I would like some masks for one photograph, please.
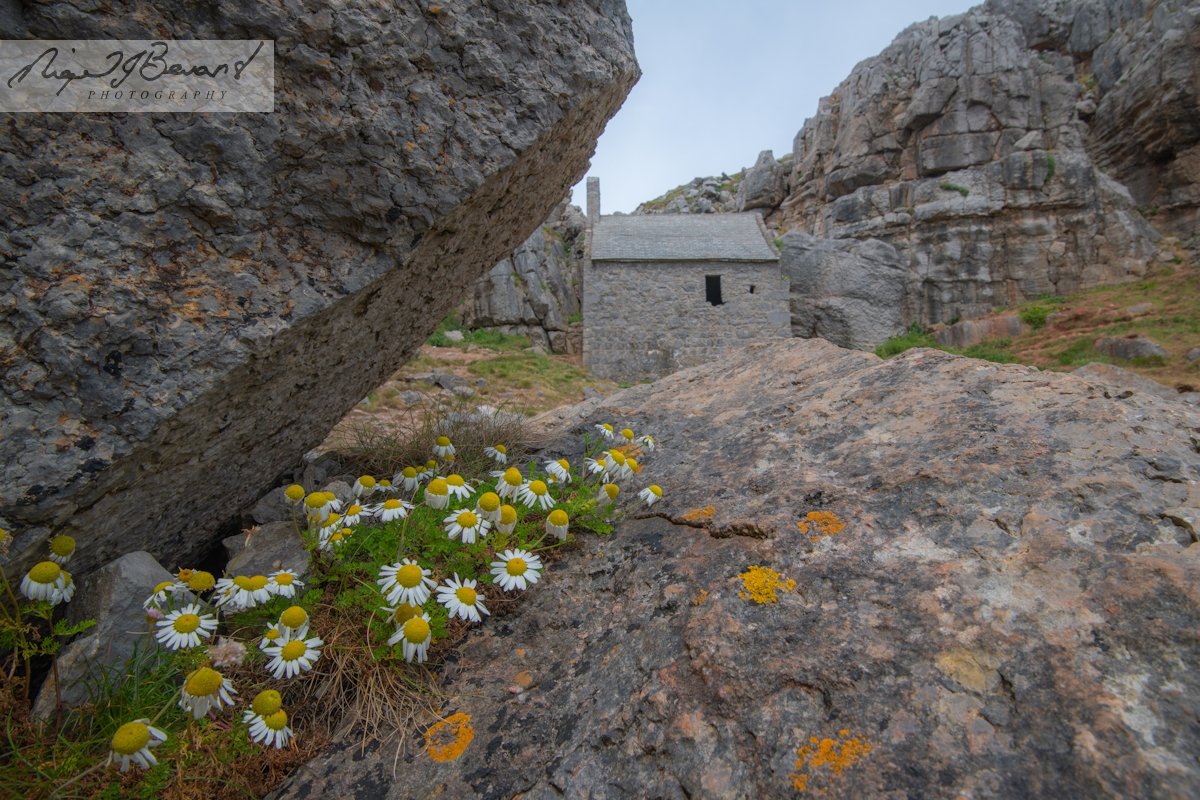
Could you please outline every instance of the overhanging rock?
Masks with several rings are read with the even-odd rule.
[[[258,4],[199,12],[192,4],[170,0],[127,14],[84,14],[67,5],[36,6],[3,18],[3,38],[175,38],[275,39],[275,112],[270,114],[57,114],[8,116],[0,133],[3,269],[0,273],[0,468],[4,477],[0,524],[18,533],[9,570],[18,571],[41,551],[44,534],[60,530],[78,538],[77,575],[126,551],[148,549],[169,567],[203,553],[223,520],[249,503],[303,452],[317,444],[343,413],[404,361],[480,273],[522,242],[584,173],[597,137],[638,77],[628,14],[619,0],[537,5],[512,0],[481,3],[301,3],[298,13]]]

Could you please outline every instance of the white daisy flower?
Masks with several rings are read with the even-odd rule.
[[[248,576],[241,575],[218,581],[218,596],[215,603],[219,606],[227,605],[236,610],[243,610],[253,608],[268,601],[272,595],[267,587],[269,582],[268,578],[262,575]],[[228,590],[222,593],[222,589]]]
[[[560,541],[565,540],[568,530],[569,521],[567,513],[561,509],[555,509],[546,517],[545,528],[548,533],[555,536]]]
[[[514,467],[510,467],[498,476],[497,487],[497,494],[503,499],[511,499],[516,497],[517,493],[524,484],[524,478],[519,470]]]
[[[405,518],[413,508],[412,504],[396,498],[390,498],[382,503],[372,507],[371,513],[385,523]]]
[[[529,507],[539,506],[544,510],[553,506],[554,502],[549,493],[547,484],[540,480],[526,481],[518,491],[516,499]]]
[[[456,453],[455,448],[448,437],[444,436],[438,436],[433,449],[434,454],[440,459],[444,460]]]
[[[428,613],[422,613],[409,619],[401,626],[397,628],[395,632],[388,640],[388,645],[393,645],[398,642],[402,643],[402,650],[405,660],[411,663],[414,659],[419,663],[424,663],[427,659],[428,650],[431,640],[431,621]]]
[[[409,603],[401,603],[394,607],[385,607],[382,609],[390,620],[398,628],[402,627],[409,619],[422,615],[422,607]]]
[[[380,479],[377,484],[376,491],[383,494],[393,494],[397,492],[398,488],[394,486],[390,480],[386,479]]]
[[[519,590],[523,591],[539,580],[543,564],[538,556],[522,549],[509,549],[498,555],[498,560],[491,562],[491,573],[495,579],[495,583],[505,591]]]
[[[275,679],[291,678],[310,670],[320,656],[320,646],[324,643],[320,638],[315,637],[307,639],[292,639],[280,645],[276,645],[266,648],[263,652],[272,659],[267,665],[267,669]]]
[[[420,485],[419,470],[415,467],[411,466],[407,466],[393,477],[393,482],[400,485],[405,492],[415,492]]]
[[[604,462],[593,458],[589,457],[584,460],[584,466],[586,473],[596,475],[601,475],[603,480],[607,483],[610,479],[607,468]]]
[[[423,469],[419,472],[417,476],[420,481],[428,480],[437,474],[438,464],[436,460],[432,459],[427,461]]]
[[[304,584],[294,570],[288,569],[281,569],[269,575],[267,588],[270,593],[279,596],[290,598],[295,597],[298,589],[303,588]]]
[[[613,449],[607,451],[604,462],[607,472],[615,476],[618,480],[630,477],[632,474],[632,470],[629,466],[625,455],[620,450]]]
[[[284,495],[290,502],[297,505],[304,501],[306,494],[303,486],[296,484],[292,484],[284,489]]]
[[[449,494],[454,498],[458,500],[464,500],[468,498],[473,490],[471,486],[465,482],[463,478],[457,474],[450,474],[446,478]]]
[[[408,603],[421,606],[427,600],[437,583],[429,577],[432,571],[424,568],[411,559],[405,559],[401,562],[382,566],[377,583],[389,604]]]
[[[202,570],[181,570],[177,577],[177,584],[181,587],[196,593],[206,592],[215,588],[216,581],[212,573]],[[183,580],[184,574],[187,574],[187,579]]]
[[[639,497],[646,502],[647,506],[651,506],[656,502],[662,498],[662,491],[661,487],[655,484],[651,484],[639,492]]]
[[[636,437],[632,429],[625,428],[620,431],[620,441],[625,445],[632,445],[635,441]]]
[[[60,573],[59,577],[56,583],[60,593],[62,602],[71,602],[76,590],[76,585],[71,574],[64,569]]]
[[[557,481],[561,483],[569,483],[572,479],[570,473],[570,469],[569,462],[565,459],[559,459],[545,462],[544,467],[545,471]]]
[[[285,640],[279,624],[268,626],[265,630],[259,644],[260,650],[265,650],[270,647],[280,643]]]
[[[183,590],[175,581],[162,581],[157,584],[152,591],[151,595],[144,601],[143,608],[148,609],[152,607],[156,608],[160,608],[165,604],[169,604],[173,598],[171,596]]]
[[[475,513],[484,519],[492,523],[500,522],[500,512],[501,500],[497,493],[493,492],[485,492],[478,498],[476,506]]]
[[[601,424],[596,424],[595,427],[605,439],[613,439],[614,435],[614,426],[608,423]]]
[[[463,510],[450,515],[444,519],[444,529],[451,540],[460,538],[464,544],[474,544],[477,538],[485,537],[490,527],[490,523],[472,512]]]
[[[61,566],[65,566],[70,560],[74,554],[76,549],[76,542],[73,537],[61,534],[53,537],[49,543],[49,559]]]
[[[209,638],[219,625],[215,615],[202,612],[202,608],[196,604],[190,604],[178,610],[172,611],[156,623],[158,630],[155,635],[158,642],[172,650],[189,649],[200,646],[202,638]]]
[[[334,512],[329,514],[318,526],[318,531],[319,535],[328,535],[334,531],[346,526],[343,520],[339,513]]]
[[[500,508],[500,519],[496,526],[498,531],[506,535],[511,535],[517,522],[517,513],[515,507],[511,505],[505,504]]]
[[[440,510],[444,509],[448,506],[450,497],[449,492],[449,486],[446,480],[440,477],[432,479],[426,486],[424,497],[425,502],[429,507]]]
[[[507,463],[507,448],[502,444],[498,444],[484,448],[484,454],[490,457],[498,464],[503,465]]]
[[[309,629],[310,622],[308,613],[300,606],[291,606],[283,611],[279,619],[278,628],[283,639],[289,641],[303,638]]]
[[[459,617],[463,619],[478,623],[482,622],[482,616],[490,613],[483,604],[481,595],[476,589],[477,584],[474,579],[466,578],[460,580],[456,573],[452,579],[447,579],[446,583],[438,587],[437,598],[438,602],[447,608],[451,617]]]
[[[376,490],[377,486],[377,481],[373,476],[367,475],[361,475],[355,482],[353,486],[353,491],[356,498],[368,495]]]
[[[319,538],[319,549],[325,552],[331,552],[338,547],[346,542],[353,533],[353,529],[349,528],[342,528],[342,529],[324,534]]]
[[[261,744],[281,748],[286,747],[293,735],[287,724],[288,720],[286,712],[282,708],[282,698],[277,691],[268,689],[261,692],[256,696],[249,709],[243,712],[243,722],[247,724],[251,740]]]
[[[163,731],[150,725],[148,719],[143,718],[123,725],[117,730],[112,739],[110,752],[106,766],[118,762],[121,772],[127,772],[132,763],[143,768],[148,768],[158,763],[150,749],[166,741],[167,736]]]
[[[364,513],[368,513],[361,504],[356,502],[349,505],[346,510],[345,514],[341,518],[341,526],[354,526],[361,522]]]
[[[644,448],[648,452],[653,452],[656,448],[656,440],[650,435],[643,435],[637,438],[638,444]]]
[[[602,505],[615,502],[619,493],[619,487],[614,483],[604,483],[596,494],[595,501],[598,505]]]
[[[314,491],[305,498],[304,503],[308,516],[312,519],[322,521],[335,511],[341,506],[333,493],[324,491]]]
[[[232,694],[236,694],[229,679],[210,667],[202,667],[189,674],[181,690],[181,699],[178,707],[189,711],[197,721],[206,716],[211,708],[220,711],[224,705],[233,706]]]

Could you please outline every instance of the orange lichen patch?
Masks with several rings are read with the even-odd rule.
[[[704,589],[700,589],[691,602],[693,606],[698,606],[703,604],[707,599],[709,595],[708,591]]]
[[[692,509],[686,512],[682,515],[682,519],[686,522],[698,522],[704,520],[711,519],[715,513],[715,506],[709,505],[705,507]]]
[[[778,591],[793,591],[797,583],[792,579],[785,579],[775,570],[757,565],[753,565],[745,572],[738,576],[741,580],[744,588],[737,595],[744,600],[752,600],[759,604],[774,603],[778,601]]]
[[[808,743],[797,749],[797,758],[794,765],[795,771],[792,775],[792,788],[803,793],[808,790],[810,780],[821,775],[839,777],[845,769],[853,766],[872,751],[872,746],[864,739],[857,737],[851,737],[849,729],[842,729],[837,732],[837,738],[822,738],[811,736]],[[824,790],[818,790],[819,794],[824,794]]]
[[[522,689],[528,689],[532,687],[534,683],[534,679],[531,673],[528,671],[523,670],[514,676],[514,683]]]
[[[812,511],[807,514],[805,519],[797,522],[798,529],[803,533],[808,534],[812,541],[817,541],[823,538],[834,535],[844,530],[847,524],[833,513],[825,511]]]
[[[411,141],[407,141],[404,146],[408,152],[412,152],[416,148],[416,144]]]
[[[419,124],[417,128],[417,133],[422,135],[428,132],[428,126],[424,124]]]
[[[425,739],[427,752],[431,759],[439,763],[453,761],[460,757],[474,737],[474,731],[470,724],[470,716],[463,712],[458,712],[430,726],[425,733]]]

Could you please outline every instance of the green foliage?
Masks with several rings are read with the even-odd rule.
[[[917,324],[913,323],[906,332],[889,338],[875,348],[875,354],[881,358],[889,358],[904,352],[909,349],[920,347],[937,348],[938,344],[931,334],[923,332]]]
[[[1048,316],[1056,310],[1048,305],[1035,304],[1026,307],[1020,310],[1019,315],[1021,320],[1035,330],[1038,330],[1045,326]]]
[[[955,352],[964,356],[999,363],[1017,363],[1018,358],[1006,350],[1011,346],[1011,340],[1004,338],[995,340],[982,342],[960,350],[949,348],[942,348],[951,352]]]
[[[957,192],[964,197],[968,196],[970,192],[969,188],[958,184],[946,181],[940,184],[939,188],[948,191],[953,191]]]
[[[567,324],[572,325],[582,323],[583,319],[583,315],[581,311],[577,311],[570,314],[567,319]]]
[[[1046,182],[1048,183],[1054,176],[1056,172],[1056,157],[1052,154],[1048,154],[1046,159],[1047,167]]]

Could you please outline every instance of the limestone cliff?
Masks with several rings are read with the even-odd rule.
[[[81,542],[75,569],[81,573],[121,553],[145,548],[171,566],[205,552],[222,522],[249,504],[347,411],[405,360],[480,274],[526,239],[584,172],[597,137],[638,76],[628,16],[620,0],[535,4],[515,0],[328,4],[305,0],[297,3],[203,6],[180,2],[134,3],[125,12],[81,11],[67,2],[13,6],[1,16],[4,38],[155,38],[164,30],[179,38],[274,38],[276,87],[274,114],[8,115],[0,133],[0,193],[6,212],[0,223],[0,315],[1,525],[18,533],[13,570],[33,556],[48,531],[70,532]]]
[[[549,568],[515,613],[487,621],[448,662],[443,711],[469,714],[476,737],[454,764],[436,764],[415,742],[394,761],[391,746],[360,751],[353,738],[313,762],[278,794],[279,798],[554,797],[910,797],[914,798],[1191,797],[1200,783],[1200,674],[1194,668],[1200,656],[1200,413],[1174,399],[1098,381],[916,349],[889,361],[813,339],[749,347],[724,359],[552,415],[558,437],[547,452],[577,459],[582,435],[595,422],[620,422],[659,439],[640,481],[662,485],[665,500],[648,510],[633,503],[610,537],[585,537]],[[759,605],[739,576],[754,564],[772,569],[795,587]]]

